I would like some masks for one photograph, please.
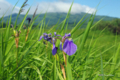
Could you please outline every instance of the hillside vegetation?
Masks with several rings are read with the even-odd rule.
[[[44,14],[40,14],[37,19],[36,19],[34,24],[36,25],[42,20],[44,19],[42,18],[46,19],[44,20],[46,25],[51,26],[56,25],[54,24],[60,23],[66,18],[67,14],[68,13],[48,13]],[[68,23],[69,27],[68,28],[74,27],[82,18],[85,14],[86,15],[82,21],[86,20],[82,26],[81,28],[85,28],[87,24],[91,14],[81,13],[79,14],[70,14],[69,19],[67,19],[66,24]],[[100,16],[96,15],[94,19],[94,22],[96,22],[103,18],[104,18],[103,21],[110,21],[118,18],[106,16]],[[19,15],[17,23],[20,24],[22,21],[25,15]],[[17,15],[18,14],[12,14],[12,20],[11,18],[12,23],[14,23],[16,19]],[[9,16],[5,16],[7,17],[4,17],[4,21],[6,22],[8,20]],[[32,18],[32,15],[31,15],[26,16]],[[27,21],[24,22],[27,23]]]
[[[98,24],[96,26],[94,29],[98,29],[101,30],[105,29],[110,31],[111,32],[115,34],[120,34],[120,19],[114,19],[116,20],[108,21],[102,21]]]

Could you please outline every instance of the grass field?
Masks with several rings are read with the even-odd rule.
[[[25,34],[23,33],[24,31],[21,32],[19,39],[19,50],[16,56],[16,53],[17,51],[15,43],[15,38],[11,36],[13,33],[10,34],[9,39],[5,42],[4,38],[6,37],[4,36],[2,37],[5,33],[5,30],[2,30],[2,28],[0,42],[1,40],[0,50],[1,48],[1,65],[0,70],[1,74],[0,79],[2,80],[2,79],[6,80],[9,79],[13,80],[17,78],[18,80],[20,79],[25,80],[29,79],[30,80],[36,79],[34,80],[42,80],[40,79],[47,80],[53,80],[54,73],[54,61],[55,59],[53,55],[52,54],[52,50],[51,45],[49,42],[47,47],[42,43],[42,39],[41,41],[38,41],[39,38],[37,38],[38,36],[39,30],[32,30],[32,34],[30,34],[27,42],[25,42]],[[72,36],[74,43],[77,44],[78,49],[77,48],[77,52],[74,55],[70,56],[69,55],[71,67],[71,72],[73,80],[83,80],[82,78],[84,77],[85,79],[92,80],[101,80],[103,76],[101,75],[103,74],[105,75],[103,80],[119,80],[120,76],[119,71],[120,73],[119,65],[120,67],[120,62],[119,46],[120,36],[113,35],[113,34],[106,30],[102,32],[99,30],[94,31],[90,31],[87,38],[83,48],[81,51],[78,50],[80,45],[82,44],[82,34],[80,38],[76,38],[85,31],[80,29],[76,31]],[[59,60],[56,61],[56,80],[60,80],[65,78],[62,75],[60,64],[64,62],[63,60],[62,51],[60,50],[57,51],[59,52],[55,55],[57,55],[59,59]],[[47,33],[50,30],[46,30]],[[67,74],[67,68],[66,70],[66,76]],[[66,31],[69,32],[70,32],[70,30]],[[51,33],[53,34],[53,30]],[[57,30],[56,30],[56,31],[60,32]],[[58,56],[57,54],[58,54],[60,55]],[[100,71],[104,70],[103,71],[103,72]],[[33,35],[34,32],[34,37]],[[3,38],[3,42],[2,40]],[[17,56],[17,60],[16,58]],[[114,61],[115,59],[115,63]],[[102,64],[101,62],[102,60]]]

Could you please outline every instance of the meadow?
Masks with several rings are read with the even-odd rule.
[[[67,15],[65,19],[60,23],[61,27],[58,23],[49,29],[46,28],[49,26],[45,26],[44,22],[45,16],[42,21],[40,21],[36,28],[32,29],[32,26],[35,22],[38,16],[33,15],[33,17],[26,28],[27,29],[23,29],[24,23],[27,17],[30,7],[28,10],[21,23],[16,27],[17,20],[17,16],[16,21],[12,28],[11,27],[11,22],[12,16],[10,16],[10,17],[6,23],[10,22],[9,23],[5,28],[1,28],[0,31],[0,80],[119,80],[120,78],[120,56],[119,52],[120,48],[120,35],[116,35],[105,29],[99,30],[96,29],[92,30],[95,26],[96,25],[101,22],[102,19],[97,22],[93,25],[94,16],[95,18],[95,13],[90,15],[89,21],[85,29],[80,29],[85,20],[83,21],[82,21],[86,15],[83,16],[80,20],[72,29],[68,29],[69,26],[65,23],[69,17],[71,8],[73,3],[72,3]],[[47,34],[51,33],[52,37],[55,36],[54,32],[62,36],[69,33],[71,34],[70,38],[72,38],[73,42],[77,45],[77,49],[75,53],[71,55],[66,54],[63,50],[60,50],[60,40],[56,40],[55,46],[58,47],[57,52],[55,55],[52,54],[53,46],[48,40],[42,38],[39,42],[40,36],[44,34],[42,33],[47,33]],[[3,16],[0,20],[2,23],[1,25],[3,25],[3,21],[4,15]],[[20,11],[23,8],[21,7]],[[36,12],[37,8],[35,11]],[[20,12],[18,15],[19,16]]]

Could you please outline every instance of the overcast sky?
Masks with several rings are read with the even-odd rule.
[[[120,9],[119,9],[120,7],[119,2],[120,4],[120,0],[74,0],[74,3],[72,7],[71,13],[75,14],[76,13],[82,13],[80,12],[90,13],[90,14],[95,12],[97,10],[97,15],[105,15],[113,17],[117,17],[120,18]],[[25,9],[23,13],[21,14],[25,14],[29,7],[32,6],[30,12],[29,10],[29,14],[33,14],[37,5],[39,5],[38,9],[37,14],[43,12],[41,13],[50,12],[63,12],[67,13],[73,0],[28,0],[27,4],[29,4],[28,6],[23,9]],[[11,13],[19,13],[18,12],[21,6],[24,2],[26,0],[19,0],[19,1],[14,10],[13,11],[13,12],[12,11],[13,8],[17,1],[18,0],[0,0],[0,17],[4,14],[6,13],[6,15],[10,15]],[[97,9],[96,6],[97,6],[100,1],[100,3],[99,5]]]

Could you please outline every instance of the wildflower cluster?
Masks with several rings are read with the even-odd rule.
[[[76,52],[77,48],[76,44],[74,44],[72,38],[70,38],[71,34],[70,33],[68,34],[63,35],[65,36],[57,35],[56,32],[54,32],[54,36],[50,35],[52,34],[50,33],[51,34],[43,33],[42,37],[41,35],[39,41],[43,38],[45,40],[49,42],[53,45],[52,50],[52,54],[55,55],[56,54],[58,49],[55,45],[58,38],[60,41],[60,50],[64,51],[68,56],[69,54],[69,56],[74,54]]]

